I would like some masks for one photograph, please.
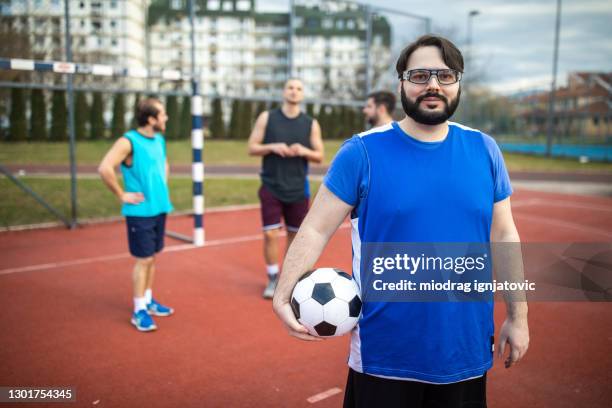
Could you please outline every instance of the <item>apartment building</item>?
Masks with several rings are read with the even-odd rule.
[[[367,23],[364,10],[354,3],[306,2],[296,6],[292,13],[256,13],[254,0],[197,0],[195,28],[196,46],[196,70],[200,76],[203,91],[232,96],[250,95],[259,96],[278,96],[288,76],[302,77],[307,85],[307,98],[353,98],[358,95],[362,97],[365,88],[366,62],[370,62],[372,80],[389,67],[391,27],[383,17],[374,16],[372,23],[372,47],[366,52]],[[155,0],[149,10],[149,17],[151,57],[150,62],[152,68],[169,67],[189,72],[190,68],[190,29],[185,0]],[[293,14],[293,30],[290,29]]]
[[[554,105],[556,133],[560,135],[580,135],[605,140],[612,137],[612,72],[573,72],[568,74],[567,86],[559,88],[555,91],[555,101]],[[550,97],[550,92],[539,92],[520,98],[518,105],[519,117],[533,134],[543,134],[546,130]]]
[[[72,36],[73,61],[97,63],[137,68],[145,68],[146,54],[145,17],[149,0],[69,0],[70,18],[70,28]],[[65,60],[65,7],[64,0],[6,0],[0,4],[0,20],[11,27],[14,32],[28,37],[30,49],[24,51],[23,58],[33,58],[39,60]]]
[[[366,49],[367,22],[365,10],[357,4],[304,0],[297,1],[292,13],[257,13],[255,0],[195,0],[195,70],[200,80],[202,93],[239,97],[245,95],[268,97],[280,95],[283,84],[290,75],[303,78],[307,85],[307,98],[353,99],[364,96],[366,81],[366,62],[370,64],[370,76],[373,82],[389,66],[391,27],[383,17],[374,16],[372,22],[371,49]],[[73,56],[74,61],[114,65],[134,69],[176,69],[187,73],[191,71],[191,30],[187,0],[69,0]],[[1,0],[0,5],[0,20],[29,39],[30,51],[20,57],[44,60],[65,60],[64,0]],[[189,87],[184,83],[157,81],[150,84],[162,90]]]

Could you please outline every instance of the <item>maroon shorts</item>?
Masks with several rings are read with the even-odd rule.
[[[309,209],[309,199],[305,198],[304,200],[292,203],[286,203],[279,200],[262,184],[258,193],[261,204],[261,208],[262,222],[264,231],[282,227],[281,220],[281,216],[283,217],[287,230],[291,232],[296,232],[299,228]]]

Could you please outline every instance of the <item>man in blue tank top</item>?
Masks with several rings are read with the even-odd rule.
[[[360,287],[364,302],[359,323],[351,334],[348,376],[344,407],[486,407],[486,373],[493,361],[493,305],[492,301],[452,302],[431,301],[427,302],[367,301],[373,290],[370,284],[374,271],[361,262],[371,245],[423,243],[516,243],[520,241],[511,213],[510,198],[512,190],[501,152],[491,137],[479,131],[448,121],[459,104],[463,57],[455,45],[441,37],[424,35],[403,50],[397,62],[398,86],[405,118],[354,136],[343,144],[332,164],[317,197],[285,259],[282,276],[273,301],[274,310],[292,335],[304,340],[317,340],[295,319],[289,303],[292,289],[301,275],[312,268],[329,239],[346,216],[350,216],[352,228],[353,276]],[[526,303],[507,300],[507,317],[500,330],[498,353],[503,356],[505,345],[511,348],[506,367],[518,362],[527,351],[529,339]],[[512,261],[521,263],[519,252]]]
[[[152,287],[155,270],[155,255],[163,249],[166,215],[174,209],[170,201],[167,181],[169,168],[166,156],[166,148],[163,133],[168,119],[163,104],[156,98],[148,98],[138,103],[136,111],[137,129],[131,130],[118,139],[102,160],[98,170],[103,181],[122,203],[122,213],[126,218],[130,254],[136,258],[133,275],[134,312],[131,319],[132,324],[141,332],[154,331],[157,327],[151,316],[170,316],[174,310],[157,302],[152,296]],[[115,172],[117,166],[121,166],[124,188],[119,184]]]
[[[264,238],[264,254],[269,282],[263,292],[263,298],[271,299],[275,290],[279,274],[278,257],[278,234],[281,227],[281,216],[284,220],[287,233],[287,249],[290,245],[308,210],[310,193],[307,176],[309,162],[321,163],[324,154],[320,128],[316,121],[300,111],[300,104],[303,99],[303,83],[298,79],[289,79],[285,84],[283,92],[283,104],[280,108],[262,112],[257,119],[248,142],[249,155],[262,156],[261,187],[259,191]]]

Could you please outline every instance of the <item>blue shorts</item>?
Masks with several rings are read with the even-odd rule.
[[[143,258],[150,257],[162,250],[164,246],[164,241],[166,213],[150,217],[144,217],[126,216],[126,221],[128,236],[129,248],[130,252],[134,257]]]

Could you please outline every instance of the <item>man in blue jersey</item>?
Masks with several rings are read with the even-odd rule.
[[[510,208],[511,185],[501,153],[493,139],[479,131],[448,121],[459,104],[463,56],[453,43],[438,36],[423,36],[403,50],[397,62],[398,88],[406,118],[354,136],[343,144],[329,169],[323,184],[288,253],[283,266],[284,272],[273,301],[274,310],[292,335],[304,340],[317,340],[295,319],[289,303],[292,289],[301,275],[312,268],[334,232],[349,214],[352,227],[353,275],[367,300],[371,270],[361,270],[362,244],[377,243],[457,243],[520,242]],[[486,372],[492,366],[493,348],[493,302],[364,302],[359,323],[351,335],[348,377],[344,403],[346,407],[486,407]],[[507,300],[507,317],[500,330],[498,352],[501,357],[507,344],[511,353],[505,362],[508,367],[521,360],[528,347],[527,303]]]
[[[287,248],[289,247],[308,210],[310,192],[308,180],[308,162],[320,163],[325,156],[320,127],[316,119],[311,118],[299,109],[304,97],[303,82],[296,78],[291,78],[284,84],[283,95],[283,105],[279,108],[262,112],[257,119],[248,141],[248,151],[251,156],[262,156],[261,187],[258,193],[261,204],[261,211],[264,239],[264,256],[268,278],[268,282],[262,294],[265,299],[272,299],[278,281],[279,271],[279,250],[278,237],[283,217],[287,233]]]
[[[157,302],[152,296],[152,287],[155,270],[155,255],[163,249],[166,216],[173,208],[170,201],[167,181],[169,169],[166,153],[165,141],[162,135],[168,119],[163,104],[156,98],[148,98],[139,102],[135,113],[138,128],[127,132],[117,140],[102,160],[98,170],[103,181],[122,203],[122,213],[126,218],[129,247],[130,252],[136,259],[133,275],[134,312],[131,319],[132,324],[141,332],[154,331],[157,327],[151,316],[170,316],[174,310]],[[125,189],[119,184],[115,172],[116,166],[120,165]]]

